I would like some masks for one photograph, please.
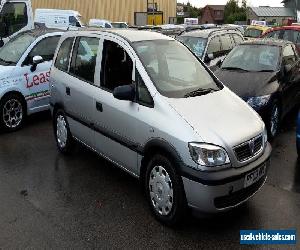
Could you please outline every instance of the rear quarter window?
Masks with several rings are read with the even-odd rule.
[[[74,40],[74,38],[67,38],[61,45],[57,55],[56,60],[54,66],[58,69],[64,71],[68,71],[69,64],[70,60],[70,56]]]

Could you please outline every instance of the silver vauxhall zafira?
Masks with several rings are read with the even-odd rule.
[[[61,39],[51,71],[51,105],[55,135],[58,148],[62,153],[70,153],[75,141],[80,142],[103,157],[141,180],[152,212],[158,220],[168,225],[173,225],[181,220],[188,207],[201,212],[213,213],[230,209],[246,201],[262,187],[266,180],[271,148],[268,142],[264,123],[254,110],[222,84],[207,68],[204,64],[183,45],[171,38],[154,32],[130,30],[112,30],[67,32]]]

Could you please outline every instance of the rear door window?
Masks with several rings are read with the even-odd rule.
[[[62,44],[60,47],[54,66],[58,69],[62,71],[68,71],[69,63],[70,59],[70,55],[72,48],[74,40],[74,38],[67,38]]]
[[[265,37],[266,38],[270,38],[279,39],[280,37],[280,32],[282,31],[278,30],[277,31],[273,31],[266,34]]]
[[[88,82],[94,84],[94,79],[96,63],[97,56],[99,45],[99,38],[84,37],[80,37],[79,39],[78,37],[74,49],[72,61],[70,69],[70,73],[71,73],[76,77],[83,80]]]
[[[234,46],[232,43],[232,41],[230,36],[229,34],[227,35],[223,35],[219,37],[221,38],[222,50],[223,52],[227,52],[231,50]]]

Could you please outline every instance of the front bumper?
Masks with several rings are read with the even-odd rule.
[[[210,180],[206,180],[191,178],[187,176],[182,176],[183,183],[188,204],[192,208],[201,212],[212,213],[228,210],[241,204],[248,200],[252,196],[263,186],[267,178],[267,174],[255,183],[244,189],[244,180],[246,175],[265,164],[267,165],[267,170],[268,170],[270,163],[271,146],[268,144],[264,153],[260,158],[246,166],[236,169],[232,168],[229,172],[236,172],[236,174],[229,177],[224,174],[227,170],[216,172],[208,173],[208,177],[210,174]],[[222,176],[222,171],[224,178],[213,178]]]

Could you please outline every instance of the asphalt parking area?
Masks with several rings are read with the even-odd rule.
[[[249,246],[241,247],[239,243],[239,229],[282,229],[297,228],[299,238],[300,222],[300,164],[298,164],[295,146],[295,126],[296,112],[293,112],[285,119],[281,133],[272,144],[273,146],[272,162],[267,183],[259,193],[243,206],[230,212],[212,217],[201,218],[189,217],[182,227],[176,229],[172,229],[162,226],[152,217],[145,199],[142,194],[137,180],[84,148],[79,146],[74,154],[67,157],[58,153],[54,140],[50,115],[45,113],[30,118],[25,128],[13,134],[0,134],[0,248],[105,248],[181,248],[225,249],[253,248]],[[260,250],[269,246],[260,246]],[[257,250],[257,245],[252,247]],[[287,249],[286,245],[281,249]]]

